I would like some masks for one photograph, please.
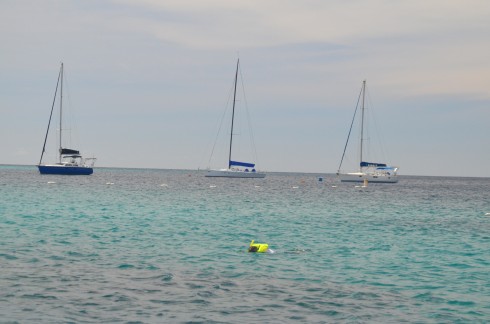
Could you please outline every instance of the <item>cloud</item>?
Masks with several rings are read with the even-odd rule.
[[[139,1],[116,1],[135,8],[151,11],[153,15],[138,15],[144,19],[137,21],[139,26],[146,20],[146,29],[170,40],[190,46],[203,47],[223,46],[223,41],[228,39],[228,44],[232,46],[235,42],[242,46],[254,46],[275,45],[302,42],[349,42],[370,38],[385,38],[397,35],[410,35],[468,30],[472,31],[488,27],[488,5],[486,1],[467,1],[463,7],[459,1],[424,1],[420,0],[397,2],[380,0],[366,1],[286,1],[282,0],[268,1],[253,0],[249,1],[167,1],[147,0]]]
[[[139,1],[125,0],[112,3],[127,6],[124,14],[109,14],[111,23],[107,27],[123,33],[140,33],[167,43],[198,51],[242,51],[254,49],[268,49],[283,50],[283,56],[296,52],[301,68],[342,74],[351,82],[354,77],[360,79],[375,75],[382,85],[393,88],[395,95],[424,95],[436,92],[441,94],[457,92],[490,97],[485,85],[489,83],[490,73],[486,60],[490,53],[490,44],[480,40],[490,37],[490,10],[486,1],[472,0],[463,5],[458,1],[411,1],[397,2],[377,0],[369,1],[219,1]],[[311,44],[327,45],[338,50],[327,52],[318,48],[311,48]],[[106,18],[107,12],[100,12],[98,19],[100,25]],[[321,62],[312,58],[314,54],[324,56]],[[338,60],[342,56],[349,59]],[[455,77],[462,82],[454,82]],[[308,64],[305,59],[312,59]]]

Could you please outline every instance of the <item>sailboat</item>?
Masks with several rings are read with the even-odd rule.
[[[258,172],[255,168],[255,163],[245,162],[236,161],[232,160],[232,153],[233,143],[234,127],[235,109],[236,99],[237,85],[239,66],[239,60],[238,58],[236,69],[234,84],[234,90],[232,110],[230,139],[229,142],[228,167],[221,169],[212,169],[207,172],[205,176],[208,177],[215,177],[238,178],[263,178],[267,175],[262,172]]]
[[[43,147],[38,167],[40,174],[73,175],[89,175],[93,173],[93,166],[95,162],[95,158],[84,158],[81,156],[79,151],[74,149],[63,147],[63,129],[62,125],[63,119],[63,62],[61,64],[53,102]],[[45,152],[50,126],[57,97],[58,87],[60,88],[59,104],[59,139],[58,162],[53,164],[42,164],[43,156]]]
[[[359,96],[358,103],[360,98],[362,101],[361,105],[360,136],[359,167],[359,170],[355,172],[345,173],[341,171],[342,164],[345,155],[356,114],[358,109],[358,104],[356,107],[347,139],[337,174],[341,182],[364,182],[366,181],[374,183],[397,183],[398,179],[397,175],[398,167],[390,166],[385,163],[371,162],[364,161],[364,142],[366,141],[364,128],[365,126],[365,106],[366,84],[366,80],[364,80],[362,86],[361,92]]]

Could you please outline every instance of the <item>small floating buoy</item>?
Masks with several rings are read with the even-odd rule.
[[[254,240],[252,240],[249,247],[248,252],[252,252],[263,253],[267,252],[268,248],[268,244],[264,243],[254,243]]]
[[[323,180],[323,177],[319,177],[318,180],[320,182],[324,181]]]

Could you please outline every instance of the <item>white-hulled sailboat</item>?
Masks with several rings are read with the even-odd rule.
[[[360,147],[359,153],[360,157],[359,170],[356,172],[343,173],[341,169],[343,161],[345,155],[353,125],[359,105],[356,106],[356,108],[349,132],[342,157],[337,174],[339,178],[342,182],[363,182],[366,180],[373,183],[394,183],[398,182],[398,177],[397,175],[398,167],[388,165],[384,163],[370,162],[364,161],[363,153],[364,149],[363,145],[365,140],[364,135],[365,101],[366,87],[366,82],[364,79],[362,86],[361,92],[359,96],[362,102],[361,104]]]
[[[262,172],[258,172],[255,168],[255,163],[243,162],[236,161],[232,160],[233,137],[234,133],[234,124],[235,112],[236,96],[238,76],[239,66],[239,60],[238,58],[236,69],[234,85],[233,103],[232,107],[231,128],[230,138],[229,142],[228,163],[228,167],[221,169],[211,169],[206,173],[205,177],[215,177],[238,178],[263,178],[267,175]]]

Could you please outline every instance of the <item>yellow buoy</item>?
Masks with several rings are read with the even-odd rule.
[[[268,244],[262,243],[254,243],[254,240],[252,240],[249,247],[248,252],[254,252],[263,253],[267,252],[268,248]]]

